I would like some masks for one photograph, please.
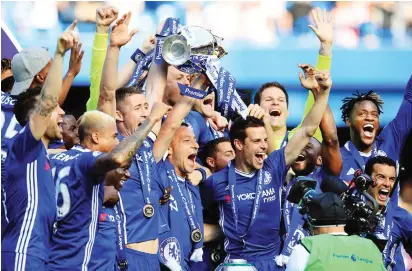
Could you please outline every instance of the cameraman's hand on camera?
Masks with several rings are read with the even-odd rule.
[[[110,36],[110,46],[115,47],[120,47],[128,43],[134,35],[138,32],[137,28],[134,29],[129,32],[128,28],[130,21],[131,17],[131,13],[129,10],[129,12],[125,14],[119,19],[116,22],[112,29]]]
[[[111,6],[105,6],[107,7],[103,7],[96,9],[96,32],[100,34],[107,34],[109,29],[110,24],[114,22],[118,17],[118,9],[115,8]]]

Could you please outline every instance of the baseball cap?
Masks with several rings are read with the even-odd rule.
[[[308,205],[309,209],[309,213],[312,220],[311,223],[312,226],[340,225],[346,224],[346,216],[343,202],[339,196],[334,193],[329,192],[317,195],[316,195]]]
[[[11,62],[11,66],[15,80],[15,82],[11,91],[11,95],[17,95],[29,88],[36,74],[40,72],[48,63],[50,61],[51,57],[49,53],[46,49],[39,47],[32,47],[24,49],[14,56]]]

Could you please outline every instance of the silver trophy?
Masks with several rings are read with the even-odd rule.
[[[164,40],[162,54],[164,60],[169,64],[175,66],[180,66],[187,62],[192,54],[211,55],[215,55],[220,58],[227,54],[221,45],[223,39],[211,33],[211,31],[199,26],[184,26],[179,29],[179,34],[170,36]]]

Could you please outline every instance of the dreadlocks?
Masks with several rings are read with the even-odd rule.
[[[382,110],[382,106],[384,103],[383,101],[378,94],[371,90],[372,91],[370,91],[366,93],[361,93],[357,90],[356,93],[352,94],[352,97],[347,97],[342,100],[343,104],[341,108],[342,112],[342,120],[345,122],[352,110],[355,104],[362,101],[370,101],[375,104],[378,110],[378,114],[380,115],[383,111]]]

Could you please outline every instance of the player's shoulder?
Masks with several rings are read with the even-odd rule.
[[[216,188],[220,188],[219,187],[228,183],[228,175],[229,165],[221,170],[212,174],[206,181],[207,184]]]

